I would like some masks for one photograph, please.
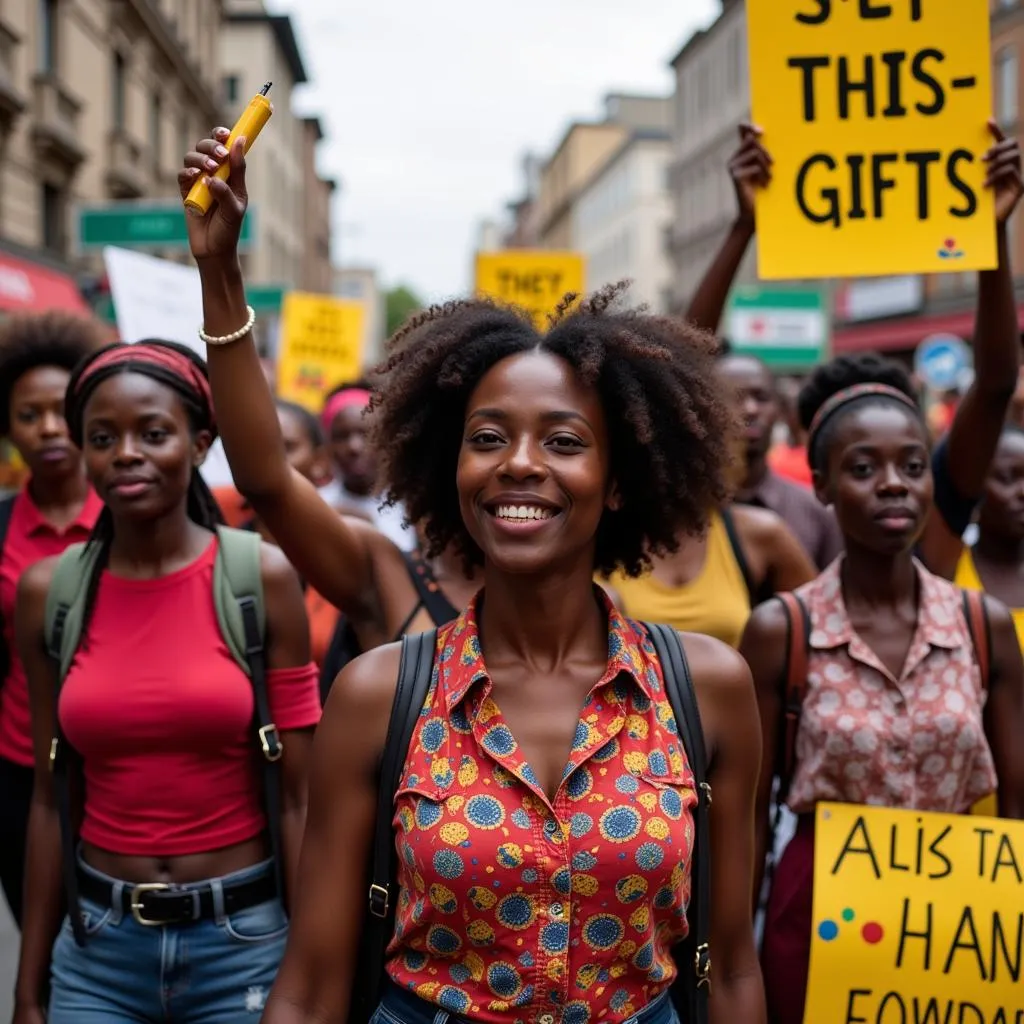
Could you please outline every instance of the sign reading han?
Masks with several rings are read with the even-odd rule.
[[[938,814],[841,804],[819,804],[816,818],[813,929],[805,1024],[1021,1024],[1024,1020],[1024,826],[1023,822],[963,815]]]
[[[545,329],[548,324],[548,316],[553,313],[567,293],[582,294],[585,288],[585,261],[582,255],[570,252],[515,250],[478,254],[476,261],[476,293],[505,304],[520,307],[531,314],[538,329]]]
[[[986,170],[982,157],[994,141],[986,126],[992,110],[988,0],[747,0],[753,118],[772,157],[772,182],[757,201],[759,272],[762,279],[838,277],[990,269],[997,264],[993,198],[984,185]]]

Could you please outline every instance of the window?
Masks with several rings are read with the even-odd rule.
[[[162,105],[159,93],[155,92],[151,95],[150,108],[149,142],[151,157],[154,168],[158,169],[162,167]]]
[[[53,185],[44,182],[41,187],[42,219],[42,230],[44,247],[52,252],[63,253],[64,249],[64,197],[61,189]]]
[[[237,103],[239,95],[239,77],[236,75],[228,75],[223,77],[223,89],[225,102],[229,104]]]
[[[122,130],[126,127],[126,82],[127,74],[125,60],[121,54],[115,52],[113,61],[112,78],[112,122],[115,129]]]
[[[1005,127],[1016,122],[1018,111],[1018,62],[1015,47],[1006,47],[997,53],[997,117]]]
[[[57,69],[58,43],[57,39],[58,13],[58,0],[39,0],[39,41],[40,45],[39,60],[40,71],[47,73],[54,73]]]

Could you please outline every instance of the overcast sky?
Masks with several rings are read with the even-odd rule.
[[[328,138],[321,151],[321,171],[344,182],[335,207],[336,260],[376,266],[386,284],[407,283],[429,300],[466,292],[479,222],[502,214],[505,203],[523,192],[520,158],[529,149],[548,156],[570,120],[600,116],[602,96],[611,91],[670,93],[673,81],[667,64],[695,28],[706,26],[720,6],[717,0],[490,0],[391,0],[382,4],[360,0],[268,0],[272,11],[292,13],[312,84],[298,99],[301,114],[320,113]]]

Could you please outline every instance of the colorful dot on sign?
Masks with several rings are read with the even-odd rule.
[[[865,924],[862,930],[862,936],[865,942],[872,945],[880,942],[884,936],[884,929],[878,922],[870,922]]]
[[[838,925],[833,920],[826,920],[820,923],[818,930],[819,937],[826,942],[830,942],[837,938],[839,931]]]
[[[846,923],[852,922],[855,918],[855,913],[852,909],[848,908],[843,910],[842,914],[842,918]]]

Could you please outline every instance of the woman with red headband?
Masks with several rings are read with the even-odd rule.
[[[806,612],[806,663],[798,671],[804,683],[794,750],[779,753],[791,647],[790,620],[779,601],[770,601],[753,612],[740,648],[754,674],[762,722],[763,754],[758,811],[761,851],[767,847],[769,806],[773,776],[786,775],[786,803],[799,818],[797,831],[776,868],[766,915],[762,963],[771,1020],[777,1024],[803,1024],[812,924],[815,806],[820,800],[962,814],[999,785],[1000,810],[1005,817],[1024,818],[1024,668],[1010,613],[1001,603],[985,598],[992,657],[977,651],[960,590],[927,570],[913,554],[933,506],[934,484],[927,429],[905,370],[872,357],[842,357],[818,369],[800,393],[799,407],[818,496],[833,505],[844,539],[845,555],[795,593]],[[979,666],[990,661],[986,680]]]
[[[257,689],[230,652],[214,594],[215,572],[227,534],[220,532],[218,510],[198,470],[217,433],[205,363],[186,348],[161,341],[108,347],[76,369],[67,387],[66,414],[72,438],[82,448],[89,480],[105,503],[91,540],[94,562],[81,555],[84,599],[78,645],[54,703],[54,674],[46,649],[46,602],[55,567],[51,559],[23,575],[18,597],[15,631],[29,678],[36,766],[29,830],[26,911],[16,993],[16,1023],[42,1022],[45,993],[50,988],[48,1024],[95,1024],[119,1021],[221,1024],[256,1020],[275,977],[289,927],[283,903],[296,881],[298,852],[305,820],[307,758],[320,707],[299,580],[278,550],[256,547],[266,618],[266,697],[281,740],[281,813],[272,823],[263,809],[254,725]],[[76,881],[81,922],[61,922],[61,835],[49,754],[54,736],[66,752],[70,782],[84,782],[77,863],[65,877]],[[274,863],[268,833],[280,836],[282,862]]]

